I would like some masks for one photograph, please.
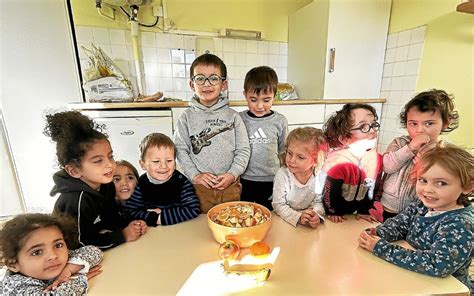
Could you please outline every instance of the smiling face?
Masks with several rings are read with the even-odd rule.
[[[99,140],[91,144],[89,149],[85,155],[82,158],[80,162],[80,167],[74,167],[70,165],[66,169],[71,176],[80,179],[95,190],[99,190],[101,184],[106,184],[112,182],[113,178],[113,175],[116,165],[110,144],[108,140],[104,139],[105,140]]]
[[[227,89],[227,80],[221,81],[215,85],[211,85],[210,81],[206,79],[203,85],[199,85],[192,80],[190,80],[190,86],[191,88],[199,98],[199,102],[206,107],[210,107],[214,105],[218,100],[219,94]],[[199,74],[204,75],[206,78],[212,75],[218,75],[220,78],[222,75],[220,68],[216,66],[211,65],[207,65],[198,64],[194,68],[192,73],[193,77]]]
[[[137,183],[137,179],[132,170],[132,169],[125,165],[118,165],[115,170],[113,177],[113,181],[115,185],[116,191],[116,199],[122,200],[126,200],[130,198],[134,190]]]
[[[23,239],[22,245],[17,255],[17,262],[8,267],[11,271],[20,273],[29,277],[42,280],[49,280],[58,276],[64,268],[68,260],[68,249],[64,240],[63,235],[59,229],[55,226],[36,229]]]
[[[312,171],[316,162],[316,157],[310,153],[312,147],[311,143],[307,143],[299,141],[291,141],[288,146],[285,158],[285,162],[288,169],[293,174],[300,180],[306,178],[299,178],[308,176]]]
[[[458,177],[449,171],[443,168],[438,164],[434,164],[425,172],[417,175],[416,190],[417,195],[426,207],[439,211],[447,211],[462,207],[456,203],[461,193],[468,194],[472,188],[462,188],[461,183]]]
[[[408,110],[407,115],[407,120],[406,127],[409,135],[412,139],[418,135],[423,134],[428,135],[430,139],[430,142],[436,142],[441,132],[447,126],[443,122],[441,114],[438,109],[434,112],[429,111],[427,112],[420,112],[417,107],[413,107]]]
[[[272,111],[270,110],[273,104],[274,100],[274,95],[273,91],[265,92],[261,90],[260,94],[253,92],[244,92],[245,97],[249,108],[249,111],[253,114],[258,117],[262,117],[268,114]]]
[[[162,147],[152,146],[147,149],[143,160],[140,160],[140,164],[143,170],[144,170],[153,178],[160,181],[165,181],[169,179],[173,173],[175,168],[175,156],[174,149],[170,147],[160,146]]]

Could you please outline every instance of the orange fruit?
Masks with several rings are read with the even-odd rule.
[[[254,243],[250,248],[250,254],[253,256],[263,258],[269,255],[270,253],[270,246],[266,243],[262,241],[261,241]]]

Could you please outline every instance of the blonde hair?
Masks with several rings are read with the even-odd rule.
[[[285,146],[285,150],[280,156],[280,161],[282,166],[286,167],[286,163],[285,160],[287,152],[289,146],[292,142],[296,141],[311,145],[311,150],[309,151],[311,155],[316,161],[317,167],[314,169],[319,169],[322,165],[326,157],[326,154],[328,150],[328,145],[324,136],[323,132],[319,129],[311,127],[305,127],[301,128],[297,128],[291,131],[288,135],[286,139]]]
[[[160,133],[152,133],[148,135],[141,141],[141,142],[139,146],[140,154],[140,158],[143,162],[144,161],[145,155],[147,150],[151,147],[156,147],[158,148],[163,147],[172,149],[174,152],[174,156],[176,159],[177,149],[173,141],[169,137],[164,134]]]
[[[464,189],[470,189],[469,194],[461,194],[457,200],[457,204],[466,206],[470,205],[471,202],[469,198],[473,196],[474,179],[474,158],[472,154],[460,147],[450,144],[438,144],[438,146],[426,152],[417,163],[411,173],[410,179],[414,183],[416,183],[417,177],[423,174],[436,164],[443,168],[460,179],[461,187]]]

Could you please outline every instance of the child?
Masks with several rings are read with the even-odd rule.
[[[451,274],[473,291],[472,282],[469,281],[469,268],[474,250],[474,210],[469,199],[473,192],[474,186],[474,157],[468,152],[451,144],[444,147],[437,147],[425,153],[415,166],[413,174],[416,179],[416,193],[419,200],[412,203],[394,218],[390,218],[376,228],[371,228],[361,233],[358,240],[360,246],[387,261],[404,268],[431,276],[445,277]],[[398,240],[405,240],[414,250],[390,243]]]
[[[250,150],[246,128],[238,112],[229,108],[228,98],[221,94],[227,87],[227,74],[226,67],[222,60],[213,54],[203,54],[195,59],[190,68],[190,87],[195,93],[190,103],[190,107],[183,112],[178,121],[175,136],[178,163],[183,172],[193,183],[201,205],[201,212],[205,213],[212,207],[223,202],[240,200],[241,186],[238,178],[246,169],[250,155]]]
[[[126,241],[134,241],[147,232],[145,221],[133,221],[129,223],[120,216],[115,199],[115,187],[112,181],[116,164],[113,158],[112,150],[106,135],[100,131],[100,126],[96,125],[90,118],[75,111],[67,111],[46,116],[45,134],[50,137],[56,142],[57,155],[59,163],[62,169],[53,176],[55,184],[50,195],[60,194],[55,204],[54,212],[67,214],[77,219],[78,239],[82,245],[95,245],[102,249],[112,248]]]
[[[99,264],[102,258],[102,252],[94,246],[85,246],[78,249],[69,251],[70,247],[75,244],[74,237],[69,235],[73,230],[68,220],[44,214],[21,214],[6,223],[0,233],[0,250],[1,262],[6,265],[8,270],[3,281],[3,295],[42,295],[46,294],[71,295],[82,295],[86,293],[88,285],[87,280],[101,272]]]
[[[375,149],[378,127],[376,110],[372,106],[365,104],[347,104],[328,119],[324,126],[325,135],[330,146],[335,149],[330,152],[323,168],[323,172],[327,175],[325,183],[324,206],[328,219],[335,223],[342,222],[345,214],[350,214],[357,212],[356,218],[360,218],[370,221],[376,221],[375,217],[369,215],[369,210],[373,205],[374,200],[379,200],[379,189],[382,172],[382,159]]]
[[[199,202],[196,196],[192,185],[186,177],[177,170],[175,168],[176,148],[172,140],[166,135],[159,133],[153,133],[146,136],[142,141],[140,145],[140,165],[146,172],[138,178],[138,183],[131,197],[126,204],[127,209],[132,217],[137,219],[144,220],[149,226],[166,225],[176,224],[197,217],[200,212]]]
[[[129,162],[125,160],[116,161],[116,168],[113,177],[113,181],[115,185],[116,195],[116,201],[118,205],[120,215],[126,217],[125,209],[125,205],[126,201],[130,198],[135,189],[139,175],[137,169]]]
[[[244,83],[244,95],[250,110],[239,112],[247,130],[251,151],[248,167],[241,177],[242,191],[241,200],[259,203],[272,210],[271,202],[273,187],[273,179],[280,166],[279,155],[283,152],[285,145],[285,139],[288,132],[288,124],[286,118],[281,114],[271,110],[271,109],[277,89],[278,80],[277,75],[272,68],[266,66],[262,66],[251,69],[247,74]]]
[[[383,214],[384,220],[394,216],[408,206],[416,197],[414,185],[407,181],[412,168],[416,159],[426,151],[432,148],[439,142],[438,137],[441,133],[447,133],[458,127],[459,117],[454,108],[453,98],[442,90],[430,90],[418,94],[405,105],[400,115],[400,123],[408,130],[408,136],[397,137],[390,143],[383,157],[383,169],[386,174],[381,202],[383,207]]]
[[[327,145],[322,132],[316,128],[308,127],[294,129],[290,132],[286,140],[285,150],[283,163],[284,167],[280,168],[275,176],[273,194],[273,200],[272,204],[276,213],[286,221],[296,227],[298,224],[315,228],[323,221],[324,209],[321,201],[324,182],[319,170],[322,164],[327,150]]]

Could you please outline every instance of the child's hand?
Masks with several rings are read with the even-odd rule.
[[[141,233],[141,227],[139,221],[140,220],[135,220],[131,222],[130,222],[128,226],[127,227],[123,229],[122,234],[123,232],[124,237],[127,242],[136,240],[140,237]]]
[[[376,236],[377,234],[376,232],[376,228],[372,227],[368,228],[367,228],[363,231],[366,231],[369,235],[373,235]]]
[[[312,228],[316,228],[318,227],[320,223],[320,219],[316,212],[311,208],[309,208],[302,212],[304,213],[301,215],[305,217],[303,222],[305,222],[306,223],[301,225],[306,225],[311,227]]]
[[[408,145],[409,149],[413,152],[416,153],[421,147],[430,142],[430,138],[428,135],[424,134],[419,134],[414,137]]]
[[[236,177],[233,175],[229,173],[223,173],[225,174],[218,175],[216,181],[217,179],[217,183],[213,186],[211,186],[212,188],[222,190],[226,189],[230,185],[236,180]]]
[[[83,268],[84,268],[84,266],[70,263],[67,263],[62,271],[56,278],[51,285],[50,285],[43,290],[45,292],[52,291],[56,290],[59,285],[70,280],[70,277],[75,274]]]
[[[102,267],[101,265],[97,265],[93,267],[92,267],[87,274],[87,279],[89,280],[94,277],[102,273]]]
[[[334,223],[339,223],[344,222],[342,221],[347,219],[343,216],[331,215],[327,215],[327,218]]]
[[[140,235],[144,235],[147,231],[148,226],[147,225],[145,221],[141,220],[136,220],[132,221],[135,222],[135,225],[139,226],[140,230]],[[146,211],[153,211],[158,213],[159,214],[161,213],[161,209],[157,208],[155,209],[149,209]]]
[[[197,175],[193,180],[193,183],[202,185],[209,189],[214,188],[214,187],[219,181],[217,180],[217,176],[216,176],[213,174],[206,172],[207,173],[202,173]]]
[[[373,250],[376,244],[380,239],[380,237],[376,235],[373,235],[368,232],[365,230],[361,232],[358,239],[359,246],[371,252],[373,252]]]
[[[374,217],[372,215],[356,214],[355,219],[356,217],[356,220],[362,219],[367,221],[371,223],[374,222],[378,222],[378,220]]]

